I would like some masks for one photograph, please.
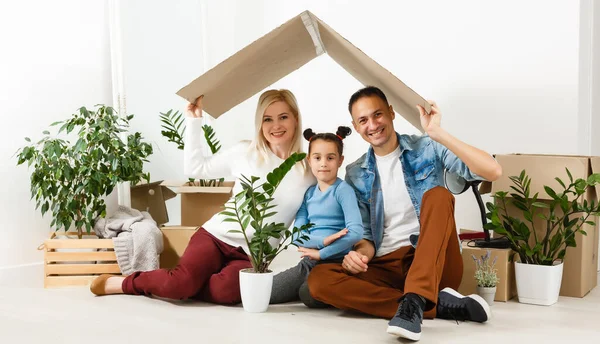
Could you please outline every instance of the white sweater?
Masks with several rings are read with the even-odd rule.
[[[187,177],[207,179],[235,176],[235,181],[232,194],[235,195],[243,190],[240,179],[243,175],[248,178],[252,176],[261,177],[254,185],[260,185],[266,181],[266,175],[284,161],[271,152],[268,160],[258,165],[258,152],[253,152],[249,149],[250,141],[243,141],[228,149],[222,149],[217,153],[208,157],[204,157],[203,150],[207,144],[204,137],[201,118],[186,117],[186,125],[184,155],[184,172]],[[288,228],[292,224],[308,187],[315,184],[316,180],[310,171],[305,171],[299,166],[291,169],[280,184],[273,196],[276,214],[266,219],[267,222],[284,223]],[[230,233],[229,230],[240,230],[239,224],[232,222],[223,222],[225,217],[217,213],[203,225],[204,229],[225,243],[235,247],[242,247],[248,255],[249,252],[242,233]],[[251,238],[255,230],[249,226],[246,234]],[[277,239],[270,241],[272,245],[277,245]]]

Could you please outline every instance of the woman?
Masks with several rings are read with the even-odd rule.
[[[248,257],[249,252],[242,233],[230,233],[231,229],[240,229],[238,224],[223,221],[224,217],[215,213],[192,237],[176,268],[144,272],[136,272],[128,277],[103,275],[95,279],[90,288],[95,295],[115,294],[152,295],[172,299],[197,299],[219,304],[235,304],[241,301],[239,285],[239,270],[252,267]],[[187,124],[184,154],[184,173],[191,178],[218,178],[224,176],[234,176],[236,180],[233,190],[233,196],[243,190],[239,180],[243,176],[255,176],[263,178],[294,152],[301,152],[301,117],[294,94],[287,90],[268,90],[260,96],[257,107],[255,121],[256,133],[253,142],[243,141],[210,157],[203,157],[204,135],[202,129],[202,96],[194,103],[187,106]],[[269,221],[282,222],[287,226],[291,224],[302,202],[304,193],[315,181],[305,163],[298,164],[286,175],[274,195],[277,213]]]

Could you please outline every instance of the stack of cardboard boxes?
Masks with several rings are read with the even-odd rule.
[[[160,257],[160,268],[170,268],[174,267],[185,250],[191,237],[197,229],[215,214],[220,211],[231,195],[233,182],[224,182],[222,186],[214,187],[189,186],[187,182],[167,181],[160,181],[149,184],[145,184],[132,187],[130,192],[131,196],[131,204],[133,208],[148,211],[157,223],[163,233],[164,247]],[[165,202],[177,195],[179,193],[181,204],[181,224],[174,226],[164,226],[169,220]]]

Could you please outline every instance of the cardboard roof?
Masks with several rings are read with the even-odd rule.
[[[322,54],[326,53],[350,74],[363,84],[377,86],[383,91],[396,112],[421,131],[419,115],[416,105],[422,105],[429,114],[431,110],[429,103],[400,80],[348,41],[309,11],[305,11],[252,43],[205,73],[176,93],[191,103],[204,94],[203,105],[205,111],[216,118]]]

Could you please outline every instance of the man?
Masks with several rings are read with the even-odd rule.
[[[414,340],[420,340],[422,318],[439,318],[485,322],[490,316],[489,306],[477,295],[463,296],[454,290],[460,285],[463,269],[460,246],[456,231],[454,215],[454,198],[443,186],[443,173],[446,168],[469,180],[484,179],[492,181],[498,179],[502,172],[500,165],[488,154],[453,137],[440,126],[441,114],[435,102],[431,102],[432,110],[428,115],[422,106],[417,106],[420,113],[421,123],[426,135],[422,136],[399,135],[394,131],[393,121],[395,114],[384,93],[376,87],[365,87],[351,96],[348,106],[354,128],[371,146],[366,154],[347,167],[346,180],[356,191],[364,228],[364,237],[344,259],[342,263],[318,264],[308,277],[308,291],[314,299],[341,309],[353,310],[389,319],[388,333]]]

